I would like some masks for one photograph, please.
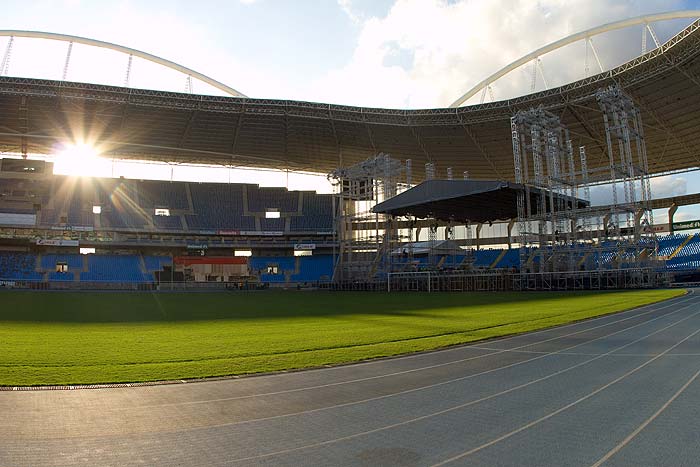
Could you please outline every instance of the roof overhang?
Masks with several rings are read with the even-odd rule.
[[[700,24],[697,20],[665,44],[615,69],[560,87],[509,100],[458,108],[408,110],[367,108],[305,102],[196,95],[50,80],[0,77],[0,153],[53,154],[57,145],[85,135],[94,138],[109,158],[297,170],[324,173],[355,164],[383,152],[397,159],[411,159],[415,168],[432,161],[441,175],[450,167],[457,174],[467,171],[472,179],[514,180],[510,118],[518,111],[540,106],[558,115],[570,132],[573,147],[585,146],[589,170],[602,169],[609,165],[602,115],[594,96],[598,89],[615,84],[623,88],[641,109],[650,173],[654,174],[700,167]],[[421,181],[424,174],[414,170],[413,182]]]
[[[527,189],[522,185],[509,182],[476,180],[428,180],[375,206],[372,212],[398,216],[410,216],[418,218],[430,218],[442,221],[483,223],[517,218],[517,199],[519,194]],[[531,209],[535,213],[542,196],[549,206],[550,192],[529,186]],[[562,206],[569,207],[575,202],[572,198],[559,194],[552,193],[552,197],[562,202]],[[577,208],[588,207],[588,203],[582,200],[576,200]]]

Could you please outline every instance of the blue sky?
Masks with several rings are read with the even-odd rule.
[[[124,45],[167,58],[215,78],[252,97],[279,98],[378,107],[416,108],[447,106],[469,87],[513,60],[541,46],[581,30],[620,19],[661,11],[700,8],[700,0],[453,0],[147,0],[3,0],[0,29],[27,29],[78,35]],[[18,38],[14,46],[8,74],[52,78],[61,78],[67,44]],[[127,59],[122,55],[75,45],[67,79],[123,85]],[[582,77],[584,71],[583,46],[573,45],[542,59],[550,87]],[[632,29],[595,38],[602,61],[607,69],[640,54],[640,29]],[[184,91],[184,76],[135,59],[130,86]],[[700,175],[686,174],[660,178],[655,183],[657,196],[699,191]],[[532,73],[526,66],[493,86],[494,98],[499,99],[529,91]],[[690,20],[654,24],[656,31],[662,42],[687,24]],[[197,81],[194,91],[204,93],[219,92]],[[0,54],[4,52],[7,38],[0,37]]]

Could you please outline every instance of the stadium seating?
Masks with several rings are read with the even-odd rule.
[[[99,179],[59,176],[54,176],[47,180],[0,179],[0,212],[30,214],[34,213],[36,204],[41,206],[36,223],[43,228],[68,225],[103,229],[175,232],[230,230],[261,231],[326,232],[333,228],[332,195],[293,191],[282,188],[270,188],[247,184],[233,184],[130,180],[105,178]],[[266,219],[265,214],[269,209],[280,212],[280,219]],[[155,215],[155,209],[169,209],[169,216]],[[102,213],[94,214],[92,208],[99,205]]]
[[[136,184],[121,180],[102,180],[96,185],[97,189],[97,199],[102,209],[101,220],[102,227],[121,229],[144,229],[147,225],[152,213],[148,213],[137,204],[137,195]]]
[[[679,234],[671,234],[666,236],[659,238],[659,245],[658,254],[661,256],[668,256],[672,254],[682,243],[687,237],[687,235]]]
[[[261,188],[253,185],[249,185],[247,190],[248,208],[250,212],[264,213],[268,208],[277,209],[282,213],[296,213],[298,210],[298,202],[299,196],[298,192],[290,192],[282,188]]]
[[[261,230],[266,231],[284,231],[285,227],[285,219],[281,218],[260,218],[260,224]]]
[[[41,259],[41,270],[51,271],[54,270],[57,263],[65,263],[68,265],[69,271],[74,270],[82,270],[83,266],[83,256],[76,254],[49,254],[47,255],[43,255]]]
[[[516,248],[507,250],[505,254],[495,266],[497,268],[519,268],[520,264],[520,250]]]
[[[186,215],[186,222],[191,230],[227,229],[256,230],[254,217],[244,216],[243,185],[203,184],[193,184],[189,184],[192,199],[194,214]]]
[[[474,252],[474,266],[477,267],[488,268],[498,257],[502,251],[501,249],[490,249],[488,250],[478,250]]]
[[[167,216],[153,215],[153,223],[156,230],[183,230],[183,227],[180,215]]]
[[[282,283],[287,282],[286,277],[289,274],[293,273],[295,269],[295,258],[286,256],[272,256],[270,257],[251,257],[248,263],[251,274],[259,276],[261,282],[278,283]],[[278,270],[277,274],[269,274],[266,272],[270,266],[276,266]]]
[[[168,256],[144,256],[144,262],[147,272],[153,272],[162,270],[164,266],[172,266],[172,258]]]
[[[291,220],[290,230],[295,231],[329,231],[333,229],[332,195],[320,195],[310,192],[303,192],[303,198],[302,209],[303,215],[292,217]]]
[[[35,281],[42,280],[43,275],[36,271],[36,256],[32,254],[8,252],[0,252],[0,280],[26,280]]]
[[[88,271],[80,273],[80,281],[100,281],[123,282],[132,282],[136,283],[149,282],[154,280],[152,274],[146,273],[142,270],[139,257],[134,255],[88,255]]]
[[[673,270],[691,270],[700,269],[700,236],[694,233],[689,239],[687,235],[674,235],[672,239],[666,238],[670,243],[666,244],[664,250],[667,255],[671,255],[682,245],[682,249],[666,262],[667,268]]]
[[[297,258],[299,265],[299,272],[291,276],[291,280],[297,282],[312,282],[322,280],[328,280],[332,277],[333,269],[333,255],[315,255],[313,256],[303,256]]]
[[[185,210],[189,209],[189,205],[187,197],[187,183],[152,181],[142,181],[138,183],[139,205],[145,209],[166,208],[173,210]]]
[[[0,280],[17,280],[61,282],[70,281],[82,281],[149,283],[155,280],[154,272],[162,271],[165,266],[172,266],[172,258],[168,256],[113,255],[44,254],[39,258],[31,253],[0,252]],[[279,284],[309,283],[328,280],[332,277],[334,265],[332,254],[318,254],[309,256],[254,256],[249,258],[248,264],[250,273],[264,283]],[[441,269],[459,268],[464,265],[467,257],[473,258],[475,267],[484,269],[489,268],[495,263],[495,268],[517,268],[520,263],[519,250],[490,249],[471,251],[455,255],[438,255],[434,260]],[[696,271],[700,269],[700,235],[672,235],[660,238],[660,251],[668,256],[680,249],[666,264],[670,271]],[[405,262],[406,270],[422,270],[430,267],[427,255],[410,258],[394,257],[391,262],[398,264]],[[600,258],[592,258],[593,262],[600,261],[604,267],[614,267],[612,259],[619,254],[612,250],[603,252]],[[55,272],[57,263],[65,263],[68,267],[68,273]],[[527,254],[529,261],[536,263],[539,259],[538,255]],[[278,268],[276,273],[267,273],[270,267]]]

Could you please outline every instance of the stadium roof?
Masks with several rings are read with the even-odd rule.
[[[517,218],[517,193],[523,189],[522,185],[508,182],[479,180],[427,180],[373,207],[374,213],[383,213],[395,216],[414,216],[418,218],[432,218],[443,221],[454,220],[480,223]],[[532,188],[530,200],[533,212],[537,210],[537,204],[543,192]],[[579,199],[579,207],[585,207],[587,203]]]
[[[642,109],[651,172],[660,173],[700,166],[700,21],[694,22],[659,48],[607,72],[557,88],[508,100],[458,108],[407,110],[379,109],[279,100],[207,96],[37,79],[0,77],[0,152],[51,154],[58,143],[85,138],[96,141],[107,156],[132,159],[290,169],[326,173],[383,152],[400,159],[412,159],[414,169],[429,161],[436,163],[438,175],[451,166],[454,172],[468,171],[472,179],[513,180],[510,117],[518,110],[541,106],[559,115],[571,132],[574,146],[586,145],[589,169],[605,166],[608,162],[602,116],[594,96],[596,89],[614,84],[620,84]],[[413,180],[422,180],[422,170],[414,170]]]

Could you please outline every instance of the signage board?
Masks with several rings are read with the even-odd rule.
[[[4,213],[0,213],[0,225],[7,225],[30,226],[36,226],[36,214]]]
[[[283,236],[285,232],[281,231],[240,231],[240,235],[245,236]]]
[[[674,222],[673,223],[673,229],[674,231],[681,230],[687,230],[700,229],[700,220],[688,220],[690,221]]]
[[[50,226],[50,230],[61,231],[65,231],[86,232],[90,232],[94,231],[94,227],[90,226],[76,226],[66,225],[64,226]]]
[[[79,246],[79,240],[53,239],[36,239],[36,245],[49,246],[66,246],[66,247],[70,246],[75,247]]]

